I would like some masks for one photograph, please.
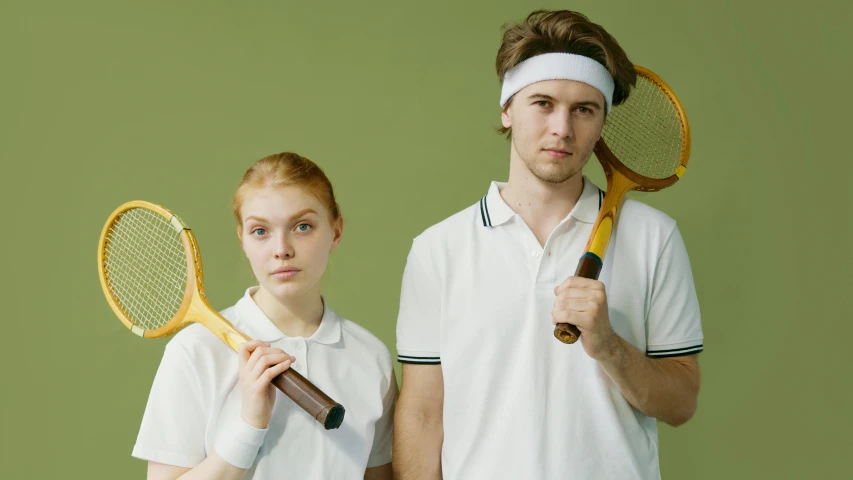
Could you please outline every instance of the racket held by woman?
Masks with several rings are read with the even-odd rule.
[[[110,215],[101,233],[98,250],[98,267],[101,286],[111,308],[121,321],[134,333],[144,338],[158,338],[171,335],[192,323],[201,323],[236,352],[239,345],[251,340],[211,307],[205,294],[201,256],[195,236],[180,218],[164,207],[145,201],[131,201],[120,206]],[[336,429],[342,424],[345,413],[344,408],[292,368],[273,379],[273,384],[327,429]]]

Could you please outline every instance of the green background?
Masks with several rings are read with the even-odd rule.
[[[97,237],[109,213],[125,200],[144,199],[171,207],[195,230],[204,257],[207,291],[216,309],[233,304],[253,279],[236,240],[228,203],[242,173],[255,159],[289,149],[317,161],[333,180],[346,221],[343,245],[333,256],[323,289],[339,312],[374,331],[395,354],[394,328],[401,276],[411,239],[426,227],[479,200],[491,180],[507,179],[509,144],[493,130],[499,123],[499,86],[493,67],[503,22],[519,20],[536,7],[580,9],[615,35],[634,61],[659,73],[680,95],[690,119],[694,143],[688,173],[675,187],[656,194],[631,194],[676,218],[687,243],[703,312],[706,350],[700,357],[703,379],[697,415],[681,428],[660,427],[662,471],[667,479],[841,478],[849,474],[851,459],[851,287],[850,155],[840,147],[850,125],[850,2],[817,0],[788,7],[781,2],[589,1],[370,2],[196,1],[3,1],[0,5],[0,157],[2,164],[3,245],[2,394],[0,413],[0,479],[143,478],[145,465],[129,456],[165,340],[144,341],[130,334],[108,309],[97,279]],[[601,183],[600,166],[592,160],[586,173]]]

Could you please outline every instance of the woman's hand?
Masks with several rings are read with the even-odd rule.
[[[254,340],[241,344],[238,349],[239,365],[239,378],[242,394],[241,415],[246,422],[259,429],[265,429],[269,424],[276,394],[276,387],[270,382],[276,377],[288,369],[296,359],[292,356],[277,348],[273,348],[267,343],[258,340]]]

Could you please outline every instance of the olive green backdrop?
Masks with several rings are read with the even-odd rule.
[[[659,193],[632,195],[676,217],[688,245],[703,313],[707,349],[701,356],[703,380],[698,413],[680,429],[661,425],[662,470],[666,479],[840,478],[849,473],[851,417],[851,287],[850,155],[840,147],[849,130],[850,3],[815,0],[788,7],[782,2],[591,1],[370,2],[200,1],[1,1],[0,6],[0,153],[3,203],[2,370],[0,421],[0,479],[144,478],[145,465],[129,456],[164,341],[144,341],[129,333],[110,312],[97,281],[96,248],[102,223],[116,206],[133,198],[158,202],[178,212],[197,234],[204,257],[208,295],[220,310],[233,303],[253,279],[236,241],[228,203],[243,170],[266,154],[292,149],[322,164],[335,185],[346,221],[343,245],[333,256],[323,289],[338,311],[373,330],[395,355],[395,320],[401,275],[411,239],[428,226],[479,200],[492,179],[506,180],[509,144],[492,129],[499,124],[499,86],[493,67],[503,22],[519,20],[535,8],[572,8],[584,12],[616,36],[634,62],[657,70],[682,98],[694,133],[689,173],[674,187]],[[593,159],[586,172],[601,183],[600,167]]]

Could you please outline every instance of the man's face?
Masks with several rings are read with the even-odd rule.
[[[529,85],[515,94],[510,103],[502,112],[502,125],[512,129],[511,139],[514,152],[532,174],[541,181],[556,184],[562,183],[578,174],[591,156],[595,144],[600,137],[605,117],[605,102],[603,94],[597,89],[585,83],[568,80],[548,80]]]

